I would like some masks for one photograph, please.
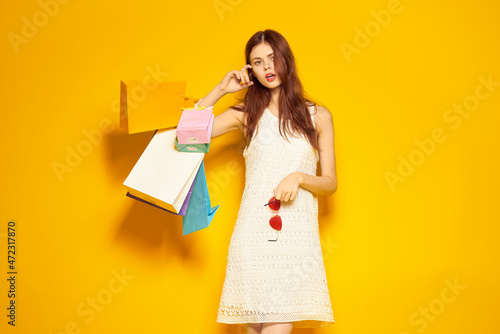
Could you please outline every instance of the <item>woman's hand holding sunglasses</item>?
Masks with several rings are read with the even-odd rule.
[[[278,185],[273,191],[276,199],[286,202],[294,200],[298,192],[299,186],[302,181],[302,177],[301,173],[297,172],[292,172],[284,178],[282,180]]]
[[[278,212],[280,208],[281,204],[281,199],[286,202],[289,200],[293,200],[297,195],[299,186],[302,181],[302,177],[301,173],[297,172],[293,172],[286,176],[273,191],[274,191],[275,196],[272,197],[265,206],[269,206],[270,209],[274,212],[274,216],[270,217],[269,223],[272,228],[278,231],[277,238],[269,241],[278,241],[279,232],[282,228],[282,220]]]

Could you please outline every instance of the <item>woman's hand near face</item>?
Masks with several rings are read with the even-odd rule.
[[[250,81],[249,76],[247,72],[247,68],[251,68],[251,65],[247,64],[247,65],[243,66],[242,70],[239,71],[235,70],[228,72],[219,85],[221,90],[226,93],[233,93],[245,88],[253,84],[253,81]]]

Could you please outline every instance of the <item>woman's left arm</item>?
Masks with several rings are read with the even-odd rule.
[[[335,193],[337,189],[336,165],[334,147],[334,130],[332,116],[329,110],[323,107],[317,106],[317,112],[315,121],[318,133],[318,140],[321,175],[317,176],[307,174],[299,172],[293,172],[284,178],[274,190],[274,194],[277,199],[284,201],[293,200],[297,194],[299,186],[306,189],[321,195],[330,195]]]

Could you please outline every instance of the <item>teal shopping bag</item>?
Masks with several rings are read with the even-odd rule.
[[[208,227],[219,206],[211,207],[207,184],[205,175],[204,164],[202,161],[195,179],[191,197],[187,209],[185,216],[183,216],[183,235],[185,235],[199,230]]]
[[[175,145],[178,151],[181,152],[201,152],[208,153],[209,149],[210,143],[189,144],[182,144],[178,143],[177,138],[175,141]]]

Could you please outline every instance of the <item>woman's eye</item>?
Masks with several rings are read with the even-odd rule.
[[[256,65],[260,64],[260,61],[256,61],[255,64]]]

